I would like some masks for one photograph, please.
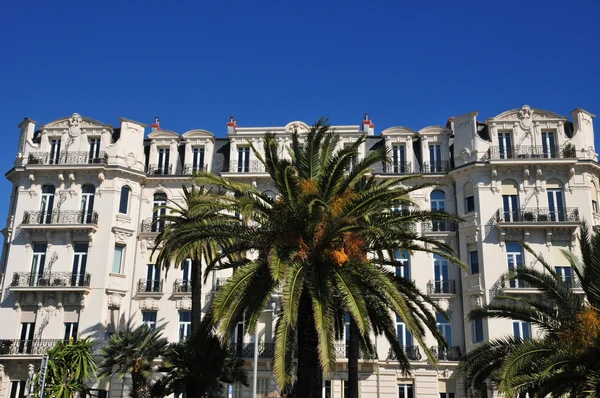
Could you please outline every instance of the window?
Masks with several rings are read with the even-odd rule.
[[[86,269],[88,249],[89,244],[87,243],[74,243],[74,255],[72,269],[71,282],[71,286],[86,286]]]
[[[119,207],[119,213],[124,214],[128,214],[129,199],[131,191],[131,188],[128,186],[123,186],[121,189]]]
[[[183,339],[191,334],[191,311],[180,311],[179,314],[179,341],[182,341]]]
[[[160,192],[154,194],[153,203],[153,214],[152,221],[151,232],[160,232],[163,230],[165,222],[163,218],[166,214],[166,210],[167,198],[166,194]]]
[[[20,398],[29,395],[26,390],[27,381],[23,380],[24,381],[18,380],[12,380],[10,386],[10,398]]]
[[[455,393],[445,392],[443,393],[438,393],[440,394],[440,398],[455,398]]]
[[[481,319],[477,319],[472,322],[473,326],[473,342],[476,343],[480,343],[484,341],[483,324],[483,320]]]
[[[160,265],[148,264],[147,267],[147,277],[145,283],[145,292],[160,292],[161,290],[160,269]]]
[[[157,313],[156,311],[142,311],[142,325],[145,325],[149,327],[153,330],[155,330],[156,325]]]
[[[49,165],[50,164],[58,164],[60,163],[61,147],[61,139],[55,138],[50,140]]]
[[[440,190],[435,190],[430,193],[431,211],[445,212],[445,193]],[[442,231],[446,230],[447,221],[437,221],[433,220],[432,223],[432,231]]]
[[[598,192],[596,184],[593,182],[592,181],[591,188],[592,204],[592,208],[593,212],[598,212]]]
[[[31,266],[30,275],[29,286],[37,286],[44,283],[44,274],[45,260],[47,248],[47,243],[33,243],[33,250]]]
[[[249,172],[250,170],[250,148],[247,146],[241,146],[239,147],[238,148],[238,158],[237,171],[240,172]]]
[[[564,196],[562,186],[560,181],[554,179],[548,181],[546,185],[548,201],[549,211],[548,215],[551,221],[566,221],[566,210],[564,204]],[[540,219],[542,216],[540,213]],[[544,219],[539,221],[545,221]]]
[[[239,382],[235,382],[233,385],[233,398],[243,398],[243,385]]]
[[[499,148],[499,155],[500,159],[513,159],[513,153],[511,133],[509,132],[498,132]]]
[[[78,323],[76,322],[68,322],[64,323],[64,341],[67,342],[71,341],[76,341],[76,340],[78,336]]]
[[[122,265],[124,257],[125,247],[124,245],[115,244],[113,259],[112,273],[118,274],[122,273]]]
[[[346,346],[347,347],[349,343],[350,335],[350,328],[351,320],[350,315],[347,311],[345,314],[344,321],[344,335]]]
[[[464,184],[463,189],[465,212],[465,213],[469,213],[475,211],[475,204],[474,195],[473,184],[470,182],[468,182]]]
[[[414,394],[413,385],[411,384],[400,384],[398,385],[399,393],[399,398],[414,398]]]
[[[478,255],[478,251],[470,251],[469,254],[469,262],[470,270],[471,274],[479,274],[479,266]]]
[[[99,163],[100,161],[100,138],[91,138],[90,137],[89,142],[88,163]]]
[[[556,146],[554,136],[554,132],[550,131],[542,131],[541,136],[542,134],[542,142],[543,158],[556,158]]]
[[[203,170],[205,169],[204,162],[204,157],[205,151],[204,147],[193,147],[192,150],[192,156],[193,154],[192,163],[192,171],[194,172],[198,171]]]
[[[95,188],[92,184],[87,184],[82,186],[81,211],[81,217],[80,222],[85,224],[89,224],[95,221],[93,217],[93,212],[95,192]]]
[[[357,158],[356,154],[353,154],[350,159],[350,163],[348,169],[350,172],[356,167],[357,162]],[[345,144],[344,147],[345,150],[351,150],[354,144],[350,144],[352,143],[348,144]]]
[[[519,268],[523,268],[523,253],[521,244],[517,242],[506,242],[507,254],[507,263],[509,271],[514,271]],[[510,282],[510,288],[522,288],[526,287],[526,283],[523,281],[515,279],[511,279]]]
[[[453,293],[451,287],[449,280],[449,273],[448,260],[444,258],[438,254],[434,254],[434,275],[435,281],[434,292],[438,294],[443,293]]]
[[[515,339],[529,340],[531,337],[531,326],[529,322],[519,321],[513,321],[513,330]]]
[[[429,149],[430,165],[429,172],[444,172],[446,171],[443,164],[441,153],[441,144],[429,144]]]
[[[109,398],[109,394],[108,391],[96,389],[90,389],[89,392],[90,396],[94,398]]]
[[[190,279],[191,275],[191,259],[186,259],[182,264],[182,272],[181,287],[181,291],[186,292],[190,292],[191,290],[191,283]]]
[[[403,251],[395,250],[394,255],[395,253],[395,261],[397,262],[395,272],[396,270],[396,276],[401,277],[407,280],[411,280],[410,267],[410,256],[408,251]]]
[[[412,334],[408,329],[402,318],[396,315],[396,327],[399,344],[404,347],[413,347],[413,338]]]
[[[34,322],[22,322],[20,326],[19,342],[18,353],[21,354],[27,353],[28,354],[32,353],[35,324]]]
[[[440,332],[444,337],[448,345],[452,346],[453,342],[452,337],[452,326],[449,319],[448,319],[442,314],[436,311],[436,323],[437,327]],[[448,318],[452,319],[451,318],[451,313],[448,313]],[[439,352],[444,351],[441,346]],[[437,358],[440,359],[446,359],[444,358]]]
[[[326,398],[332,398],[332,395],[331,380],[324,380],[323,389],[323,397]]]
[[[258,377],[257,380],[257,387],[256,391],[258,397],[266,397],[269,393],[269,380],[268,378],[264,378]]]
[[[405,145],[392,145],[392,168],[393,166],[392,172],[396,174],[401,174],[409,172],[408,167],[409,167],[406,161],[406,149]]]
[[[40,217],[38,221],[41,224],[50,224],[52,221],[52,216],[53,204],[55,192],[55,187],[52,185],[44,185],[42,188],[41,202],[40,207]]]
[[[170,148],[158,148],[158,160],[157,169],[155,170],[155,174],[164,175],[168,175],[170,170]]]
[[[571,288],[578,287],[580,287],[580,284],[576,282],[575,276],[571,267],[569,266],[556,266],[555,271],[560,278]]]
[[[236,326],[232,335],[232,344],[234,344],[236,348],[236,355],[241,356],[242,351],[243,347],[244,331],[244,326],[243,322],[239,322]]]
[[[516,182],[512,180],[504,180],[501,186],[501,190],[503,201],[503,217],[502,221],[508,222],[512,222],[519,221],[518,186]],[[523,220],[526,221],[533,221],[533,215],[530,220]]]

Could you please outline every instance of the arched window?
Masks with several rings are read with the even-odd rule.
[[[592,208],[593,212],[598,212],[598,192],[597,187],[595,182],[592,182],[591,185],[591,192]]]
[[[546,183],[546,187],[548,200],[548,216],[551,221],[566,221],[566,210],[564,202],[564,192],[562,184],[559,180],[551,179]]]
[[[80,222],[88,224],[94,222],[93,212],[95,191],[95,187],[90,184],[86,184],[82,186],[81,211]]]
[[[167,195],[161,192],[154,193],[153,204],[153,215],[151,231],[154,232],[160,232],[163,230],[165,221],[164,221],[163,217],[166,213]]]
[[[127,214],[128,213],[129,201],[131,190],[132,189],[128,186],[124,185],[121,189],[119,207],[119,213],[123,214]]]
[[[520,214],[519,210],[518,187],[517,183],[513,180],[508,179],[503,181],[501,186],[501,190],[503,201],[503,212],[501,221],[508,222],[512,222],[519,221]]]
[[[475,206],[474,193],[473,184],[470,182],[466,182],[463,187],[464,203],[465,209],[465,213],[469,213],[475,211]]]
[[[42,224],[50,224],[52,221],[52,215],[53,205],[55,193],[55,187],[52,185],[44,185],[42,188],[42,193],[41,197],[39,223]]]

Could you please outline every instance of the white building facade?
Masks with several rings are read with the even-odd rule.
[[[182,134],[154,127],[145,137],[146,124],[122,118],[118,128],[75,114],[36,128],[35,121],[26,118],[20,125],[20,140],[14,167],[6,175],[13,184],[0,268],[0,398],[23,397],[29,371],[38,367],[43,353],[58,340],[89,336],[101,344],[114,331],[144,323],[160,329],[170,341],[178,341],[190,332],[190,271],[185,264],[167,270],[156,267],[151,256],[155,236],[162,226],[153,224],[154,207],[169,200],[182,201],[182,185],[190,185],[193,171],[204,170],[249,183],[275,195],[263,167],[249,146],[262,150],[261,139],[266,132],[276,133],[284,155],[293,131],[306,132],[309,126],[299,121],[280,127],[242,127],[232,118],[228,124],[226,138],[217,138],[207,130],[195,129]],[[594,146],[593,117],[589,112],[578,108],[567,117],[525,105],[478,123],[476,111],[450,120],[445,126],[430,126],[417,131],[403,127],[390,127],[377,136],[368,115],[360,125],[334,126],[343,139],[340,145],[352,143],[366,132],[368,138],[359,151],[362,157],[381,144],[389,148],[391,163],[374,170],[380,179],[406,174],[420,174],[414,182],[433,182],[437,187],[417,191],[412,198],[420,208],[445,210],[465,218],[465,223],[435,222],[418,226],[420,232],[450,244],[469,267],[468,272],[434,255],[423,253],[396,253],[405,265],[396,269],[397,274],[412,280],[449,312],[450,321],[438,315],[439,325],[452,349],[438,349],[434,337],[428,336],[428,343],[440,360],[438,370],[431,366],[400,319],[397,324],[398,337],[412,363],[411,375],[402,374],[384,339],[377,340],[378,359],[360,359],[360,397],[427,397],[452,398],[465,396],[455,372],[460,356],[484,341],[507,335],[534,337],[538,332],[528,324],[501,320],[465,321],[465,315],[472,307],[491,301],[497,293],[537,294],[520,281],[507,281],[504,274],[513,267],[538,266],[523,248],[524,241],[541,254],[578,290],[578,282],[559,250],[566,248],[578,253],[576,231],[582,219],[599,226],[598,195],[600,171]],[[266,310],[259,321],[258,397],[277,392],[272,374],[273,328],[276,311]],[[324,382],[323,397],[342,398],[347,374],[346,344],[338,343],[338,370]],[[97,396],[116,398],[129,395],[129,382],[115,378],[95,382]],[[246,358],[249,372],[254,365],[254,339],[239,325],[233,340],[239,354]],[[229,273],[219,270],[203,285],[205,307]],[[252,388],[234,385],[234,398],[250,397]]]

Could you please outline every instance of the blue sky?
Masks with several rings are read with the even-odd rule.
[[[35,1],[3,2],[0,6],[0,48],[4,57],[0,65],[0,126],[4,137],[0,167],[4,171],[11,169],[17,147],[19,121],[28,116],[42,124],[76,112],[117,126],[121,116],[149,123],[159,115],[162,127],[181,133],[193,128],[203,128],[223,137],[228,116],[235,115],[242,126],[283,125],[292,120],[314,121],[320,115],[330,116],[334,124],[358,124],[365,112],[370,112],[378,131],[401,124],[415,129],[445,123],[448,117],[478,110],[482,119],[525,104],[566,114],[578,106],[600,114],[600,40],[597,26],[600,4],[596,1],[388,1],[363,2],[351,1],[221,1],[217,2],[108,1],[98,2]],[[6,212],[10,183],[0,181],[0,225]]]

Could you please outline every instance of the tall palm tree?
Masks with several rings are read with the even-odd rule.
[[[527,267],[518,269],[508,275],[511,280],[526,281],[531,287],[539,290],[540,294],[532,296],[501,295],[496,297],[492,303],[472,310],[468,315],[469,319],[501,318],[529,322],[544,333],[541,337],[527,340],[511,337],[500,338],[483,344],[462,358],[459,369],[465,378],[467,397],[480,397],[486,381],[491,380],[498,389],[508,397],[515,397],[528,393],[531,398],[548,396],[595,397],[600,393],[600,364],[598,360],[600,356],[600,234],[590,232],[586,224],[582,223],[580,231],[581,260],[573,252],[562,250],[578,279],[563,279],[541,256],[537,255],[527,245],[526,248],[543,267],[543,272]],[[572,289],[579,282],[584,294],[577,293]]]
[[[133,330],[120,331],[112,335],[106,346],[102,349],[103,360],[100,366],[100,377],[112,376],[116,374],[122,379],[128,375],[132,377],[132,385],[131,398],[151,398],[151,387],[150,380],[156,368],[154,361],[163,354],[168,344],[167,340],[161,337],[161,333],[153,330],[145,325]]]
[[[86,383],[90,382],[95,375],[97,367],[92,354],[92,347],[93,343],[88,339],[82,339],[75,342],[74,341],[58,342],[48,352],[48,363],[45,381],[44,395],[54,398],[74,398],[78,393],[80,397],[89,395],[89,389]],[[36,397],[40,395],[39,385],[36,381],[36,390],[33,392]]]
[[[207,173],[198,173],[197,183],[212,186],[224,193],[211,203],[222,210],[241,214],[248,221],[244,223],[221,220],[205,225],[193,222],[181,227],[188,232],[187,239],[201,240],[219,239],[232,241],[207,267],[205,273],[213,269],[221,259],[230,259],[225,266],[238,269],[217,294],[213,307],[219,333],[224,341],[228,341],[236,324],[244,319],[249,333],[253,333],[258,319],[273,293],[282,292],[282,310],[276,326],[274,372],[282,389],[289,389],[293,381],[291,362],[296,340],[298,345],[298,362],[294,394],[299,397],[315,397],[320,395],[323,370],[330,373],[335,366],[336,313],[349,312],[355,323],[364,346],[371,347],[370,332],[375,331],[391,337],[392,313],[401,316],[419,344],[424,347],[424,324],[436,323],[429,311],[422,313],[410,297],[399,292],[393,274],[365,256],[367,252],[400,249],[430,250],[452,260],[450,247],[434,240],[418,236],[411,227],[417,223],[431,219],[430,212],[395,213],[390,209],[407,203],[407,195],[424,185],[403,186],[409,178],[401,177],[380,181],[371,176],[371,167],[388,159],[385,148],[377,149],[359,162],[355,162],[356,155],[367,137],[362,137],[349,147],[338,149],[341,143],[338,135],[330,131],[326,121],[320,120],[309,131],[303,143],[299,134],[293,134],[289,159],[281,158],[275,135],[267,134],[263,140],[264,156],[253,150],[265,166],[274,187],[280,194],[275,200],[249,184],[238,183]],[[388,311],[380,325],[371,321],[370,316],[375,315],[362,292],[370,292]],[[405,357],[393,332],[393,347],[399,359]],[[446,213],[437,213],[436,219],[456,219]],[[426,356],[435,364],[436,358],[425,348]]]

